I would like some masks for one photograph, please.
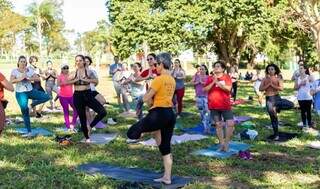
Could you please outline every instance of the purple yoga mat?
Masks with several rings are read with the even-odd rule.
[[[252,119],[252,117],[248,116],[235,116],[234,118],[235,124],[239,124],[243,122],[248,121]]]
[[[106,126],[103,122],[99,121],[95,127],[99,129],[102,129],[106,127]]]

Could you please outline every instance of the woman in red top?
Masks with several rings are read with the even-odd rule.
[[[218,61],[213,64],[213,76],[209,76],[205,85],[204,91],[208,92],[208,107],[211,112],[211,116],[213,120],[216,124],[216,130],[220,145],[220,151],[229,151],[229,142],[232,136],[234,129],[234,125],[233,114],[231,110],[230,94],[232,86],[232,82],[230,76],[224,73],[226,69],[225,65],[222,61]],[[226,131],[226,136],[224,139],[223,129],[223,125],[222,118],[226,122],[227,126]]]
[[[4,75],[0,72],[0,137],[5,125],[5,110],[4,112],[5,107],[3,106],[5,106],[7,102],[4,98],[4,89],[6,89],[12,92],[14,91],[14,88],[12,84],[6,79]]]

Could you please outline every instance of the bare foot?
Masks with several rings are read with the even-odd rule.
[[[155,182],[159,182],[163,183],[167,185],[170,185],[171,183],[171,179],[167,179],[163,177],[160,178],[152,180]]]
[[[220,145],[218,151],[224,151],[224,147],[225,149],[224,145],[225,147],[224,143],[220,143]]]
[[[224,151],[227,152],[229,151],[229,143],[225,143],[224,146]]]

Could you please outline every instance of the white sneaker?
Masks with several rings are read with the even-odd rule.
[[[25,138],[27,138],[32,137],[32,133],[31,132],[27,132],[29,133],[26,133],[22,135],[21,136]]]
[[[128,139],[127,138],[126,143],[130,144],[135,143],[136,143],[140,140],[134,139]]]
[[[109,125],[114,125],[118,123],[116,122],[111,118],[108,118],[107,123]]]

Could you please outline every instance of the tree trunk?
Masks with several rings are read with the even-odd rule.
[[[315,44],[318,54],[319,56],[320,54],[320,23],[317,23],[317,24],[311,27],[312,32],[313,36],[313,37]]]

